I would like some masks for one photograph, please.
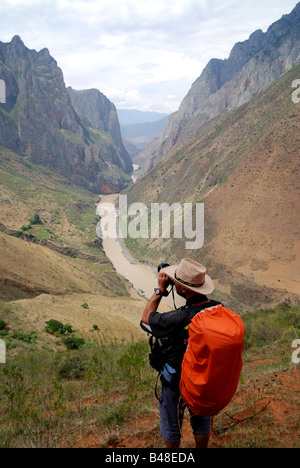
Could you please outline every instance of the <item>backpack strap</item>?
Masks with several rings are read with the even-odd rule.
[[[209,300],[196,304],[191,304],[184,306],[190,310],[194,309],[195,315],[197,315],[197,314],[205,311],[206,309],[220,305],[223,305],[219,302],[214,300]]]

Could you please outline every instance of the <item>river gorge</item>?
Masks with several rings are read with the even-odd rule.
[[[154,289],[157,285],[157,272],[151,267],[145,264],[140,263],[133,259],[121,241],[117,236],[107,236],[103,235],[107,229],[107,223],[116,219],[117,215],[116,204],[118,198],[118,194],[102,196],[100,202],[97,207],[97,215],[100,216],[100,211],[102,215],[97,226],[97,234],[102,240],[104,253],[111,261],[116,271],[129,281],[138,293],[148,299],[153,295]],[[174,308],[172,293],[167,297],[162,299],[162,304]],[[175,292],[175,302],[177,307],[184,304],[182,299]],[[105,204],[105,216],[103,216],[103,207]]]

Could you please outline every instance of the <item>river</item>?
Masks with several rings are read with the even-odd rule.
[[[142,264],[133,259],[124,246],[122,246],[118,238],[113,238],[107,237],[102,239],[104,253],[111,261],[116,271],[129,281],[137,292],[148,299],[153,295],[154,289],[157,285],[157,272],[151,267],[145,264]],[[110,208],[107,215],[106,213],[100,220],[97,227],[97,233],[99,237],[102,237],[100,232],[105,232],[106,225],[109,221],[109,217],[112,219],[117,216],[117,211],[114,205],[118,198],[118,194],[110,195],[102,196],[99,204],[97,207],[97,213],[99,216],[99,206],[103,204],[109,204]],[[162,299],[162,304],[169,306],[172,310],[174,307],[172,293],[167,297]],[[182,297],[181,299],[175,292],[175,302],[177,307],[184,304]]]

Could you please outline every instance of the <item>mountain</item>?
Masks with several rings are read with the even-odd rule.
[[[122,127],[122,135],[124,139],[128,141],[132,144],[140,151],[146,147],[150,143],[155,139],[159,137],[167,121],[167,116],[164,119],[154,122],[145,123],[128,125],[129,126]]]
[[[146,147],[155,139],[159,137],[165,125],[169,115],[155,112],[149,112],[134,110],[127,110],[123,109],[117,111],[119,117],[121,128],[122,137],[127,150],[134,160],[135,163],[139,165],[143,165],[143,158],[136,157],[138,153],[142,151]]]
[[[171,204],[177,202],[204,203],[204,246],[198,250],[186,251],[185,246],[186,239],[130,239],[130,247],[135,256],[156,265],[163,260],[175,263],[183,257],[190,256],[206,265],[212,277],[216,279],[216,295],[232,306],[252,310],[256,307],[267,307],[285,300],[300,301],[300,256],[299,242],[300,224],[298,213],[300,209],[299,182],[299,139],[300,105],[292,102],[293,82],[300,77],[300,65],[297,65],[278,80],[247,103],[206,123],[182,144],[177,144],[158,164],[133,186],[127,189],[129,203],[137,201],[146,203],[154,202]]]
[[[160,138],[151,154],[153,153],[152,165],[156,163],[162,156],[194,134],[199,128],[210,120],[242,105],[247,102],[278,79],[300,60],[300,2],[289,15],[285,15],[269,27],[265,34],[260,30],[253,33],[248,40],[235,44],[227,60],[213,59],[208,63],[201,75],[192,86],[177,112],[171,115]]]
[[[115,192],[127,186],[131,182],[132,163],[121,141],[117,114],[113,105],[96,90],[85,91],[81,93],[66,89],[62,72],[48,50],[44,49],[39,52],[27,48],[19,36],[15,36],[10,43],[0,43],[0,77],[6,82],[6,103],[0,105],[0,144],[21,155],[32,162],[44,165],[62,174],[77,184],[96,193],[106,193]],[[92,109],[93,116],[88,120],[86,116],[86,108]]]
[[[156,122],[163,119],[168,116],[167,114],[150,111],[141,111],[134,109],[117,109],[117,111],[121,127],[124,127],[130,125],[140,124],[147,123]]]
[[[88,131],[91,141],[97,145],[100,150],[102,156],[107,161],[129,174],[133,171],[131,158],[129,157],[122,140],[121,131],[116,109],[113,103],[97,89],[83,90],[78,91],[74,90],[69,86],[67,90],[71,99],[72,104],[84,127]]]

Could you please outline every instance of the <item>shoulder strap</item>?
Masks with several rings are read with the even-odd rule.
[[[192,310],[194,309],[196,313],[199,313],[206,309],[210,308],[215,306],[222,305],[220,302],[213,300],[209,300],[198,304],[195,304],[184,306],[190,310]]]

